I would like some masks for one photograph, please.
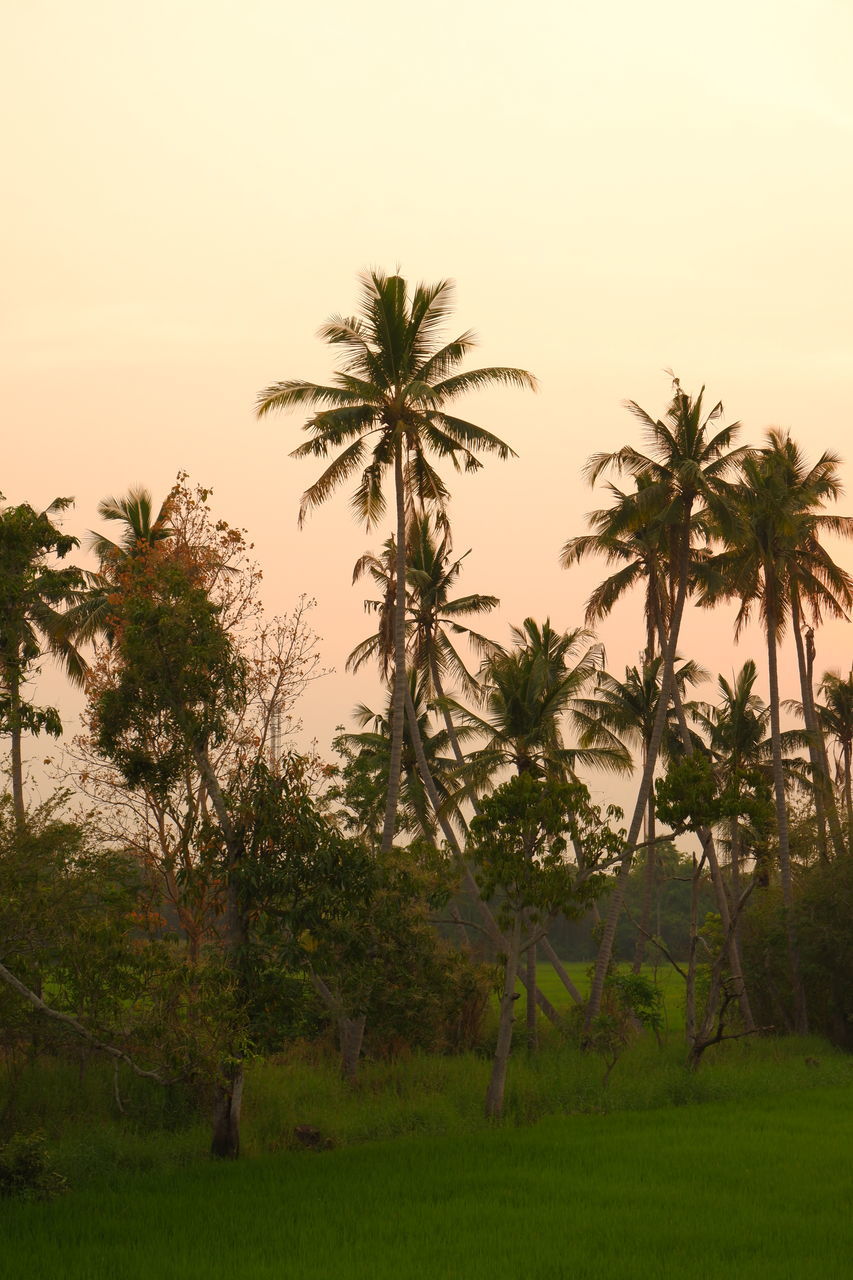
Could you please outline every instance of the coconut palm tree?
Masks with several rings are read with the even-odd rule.
[[[485,657],[479,674],[483,715],[447,700],[464,727],[483,735],[485,742],[458,771],[473,799],[507,769],[536,778],[575,778],[578,766],[585,765],[622,772],[630,768],[630,754],[615,739],[602,745],[566,747],[561,720],[571,713],[585,687],[602,667],[604,654],[591,633],[581,628],[558,633],[547,620],[541,625],[528,617],[520,628],[512,627],[514,645],[508,650],[496,649]],[[534,1003],[536,946],[527,949],[527,1014],[528,1044],[532,1049],[537,1041]]]
[[[472,594],[453,598],[452,594],[468,552],[453,560],[448,529],[435,530],[428,513],[417,514],[409,530],[406,639],[409,664],[424,676],[444,718],[449,740],[460,765],[464,758],[445,698],[444,680],[448,675],[469,694],[478,692],[478,683],[466,665],[455,642],[462,637],[482,656],[500,647],[459,620],[470,615],[488,614],[500,604],[496,596]],[[354,649],[347,659],[347,668],[356,671],[368,660],[378,659],[384,679],[388,679],[393,663],[393,646],[391,622],[395,592],[394,577],[396,551],[393,539],[387,541],[381,558],[367,553],[355,565],[353,581],[367,572],[382,592],[380,599],[365,601],[365,608],[379,618],[377,630]]]
[[[649,452],[644,454],[629,444],[613,453],[595,454],[587,463],[586,474],[592,484],[608,469],[633,476],[637,489],[633,504],[635,519],[648,515],[658,526],[659,549],[669,575],[668,590],[651,594],[652,607],[658,609],[657,627],[662,649],[661,696],[626,843],[626,857],[616,879],[600,944],[587,1012],[587,1028],[598,1014],[632,859],[648,801],[657,757],[674,688],[674,672],[678,640],[687,595],[695,579],[691,559],[698,535],[702,535],[707,505],[724,493],[730,476],[749,451],[732,445],[740,424],[718,427],[724,409],[720,401],[706,412],[703,387],[695,397],[688,395],[674,378],[673,395],[663,419],[656,420],[632,400],[626,406],[641,423]],[[623,527],[632,531],[630,522]]]
[[[665,624],[672,576],[667,570],[666,556],[668,548],[663,520],[664,500],[650,478],[639,475],[634,492],[625,492],[612,483],[606,486],[613,499],[610,507],[588,513],[586,519],[594,532],[569,539],[561,551],[560,562],[565,569],[591,556],[600,556],[610,564],[619,564],[619,568],[596,587],[587,601],[585,621],[588,626],[593,626],[609,615],[619,600],[636,585],[643,585],[645,593],[644,616],[646,631],[645,661],[650,663],[659,649],[659,619]]]
[[[385,713],[377,712],[360,703],[353,714],[360,731],[339,734],[334,743],[346,759],[351,782],[350,798],[356,795],[364,802],[360,807],[365,812],[355,812],[351,806],[349,824],[358,828],[360,834],[375,836],[377,822],[381,830],[383,803],[379,798],[387,775],[390,749],[389,720],[391,699]],[[427,681],[410,670],[408,680],[422,750],[428,764],[430,777],[439,798],[442,812],[453,811],[458,784],[453,777],[455,762],[448,754],[448,738],[445,730],[431,731]],[[408,834],[419,834],[432,842],[436,839],[436,817],[419,767],[410,720],[405,721],[400,800],[397,817],[397,829]]]
[[[476,454],[490,451],[505,459],[514,452],[494,434],[447,412],[447,406],[462,393],[498,384],[535,388],[535,379],[525,370],[503,367],[457,371],[475,342],[469,330],[447,343],[438,337],[451,309],[453,289],[449,280],[432,285],[418,284],[411,293],[404,278],[374,270],[362,276],[361,314],[354,317],[333,316],[319,331],[322,339],[342,349],[343,361],[330,386],[294,379],[273,384],[258,394],[258,417],[275,410],[306,406],[313,411],[304,426],[311,438],[292,452],[295,457],[336,457],[303,495],[300,520],[353,474],[361,474],[351,501],[355,514],[371,529],[387,507],[382,482],[392,474],[396,509],[396,591],[394,621],[394,676],[388,792],[381,847],[387,850],[392,843],[400,775],[406,690],[405,639],[406,525],[419,508],[430,507],[443,514],[449,492],[428,458],[449,459],[457,469],[476,470],[481,466]]]
[[[851,763],[853,759],[853,668],[846,679],[833,672],[825,672],[818,690],[823,700],[816,708],[819,723],[824,733],[835,742],[836,749],[836,775],[843,788],[847,825],[847,849],[853,851],[853,785],[851,781]]]
[[[483,715],[450,701],[462,724],[480,733],[486,740],[484,745],[470,755],[462,773],[473,795],[478,793],[506,768],[538,777],[574,777],[578,766],[585,765],[621,772],[631,767],[628,751],[614,739],[603,745],[566,747],[561,720],[573,710],[584,689],[602,668],[603,651],[591,632],[579,628],[563,633],[555,631],[547,619],[541,626],[529,617],[520,628],[512,627],[513,647],[488,654],[481,667],[480,681]]]
[[[27,730],[36,733],[44,729],[56,736],[62,731],[58,713],[52,708],[39,709],[25,702],[22,688],[35,663],[45,651],[58,659],[73,682],[81,685],[87,667],[65,628],[66,611],[76,600],[83,585],[83,574],[75,567],[56,568],[50,562],[53,558],[62,559],[79,544],[78,538],[65,534],[53,522],[53,518],[71,505],[72,498],[56,498],[42,513],[25,504],[0,508],[0,720],[11,741],[11,776],[14,818],[19,830],[26,824],[23,786],[22,733]]]
[[[90,531],[88,541],[90,549],[98,556],[99,572],[86,572],[86,589],[64,616],[64,626],[67,634],[79,643],[90,642],[102,635],[111,645],[115,638],[115,596],[120,587],[122,573],[132,559],[153,546],[172,537],[174,532],[169,523],[170,496],[161,505],[155,517],[152,496],[146,488],[138,487],[130,489],[124,497],[107,497],[98,504],[98,516],[120,526],[115,541],[102,533]]]
[[[740,793],[764,774],[768,788],[772,787],[772,739],[769,735],[770,709],[756,693],[757,668],[755,662],[749,658],[730,682],[720,674],[717,680],[719,699],[717,703],[697,702],[692,709],[692,717],[704,735],[706,747],[722,784]],[[731,878],[735,902],[740,898],[740,875],[743,856],[744,827],[741,818],[736,815],[729,820]],[[791,731],[782,735],[783,748],[795,750],[805,744],[804,734]],[[789,773],[793,770],[793,760],[784,759],[783,764]]]
[[[792,609],[792,600],[807,597],[813,615],[844,616],[844,608],[853,598],[853,581],[831,559],[820,543],[821,532],[850,534],[850,519],[826,514],[821,509],[838,496],[837,459],[825,454],[815,468],[807,468],[800,452],[787,433],[771,429],[766,446],[743,460],[742,479],[714,509],[716,535],[725,548],[714,558],[705,597],[708,604],[723,596],[741,600],[734,627],[736,639],[754,610],[758,612],[767,640],[774,788],[781,882],[786,911],[786,929],[798,1031],[806,1030],[807,1017],[793,913],[794,900],[781,736],[778,650]]]

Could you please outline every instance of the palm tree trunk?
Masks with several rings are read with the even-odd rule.
[[[772,583],[765,582],[765,597],[769,682],[773,774],[778,835],[780,872],[785,913],[785,926],[795,1013],[795,1029],[800,1034],[807,1034],[808,1023],[795,923],[793,918],[794,900],[785,789],[782,760],[777,652],[778,624]]]
[[[528,1052],[535,1053],[538,1048],[537,1013],[535,996],[536,992],[536,978],[537,948],[535,942],[528,947],[526,955],[526,970],[527,974],[526,991],[526,1031]]]
[[[699,880],[701,866],[698,866],[695,852],[692,857],[690,924],[688,965],[686,983],[685,1026],[685,1035],[688,1043],[692,1043],[695,1035],[696,1021],[696,972],[698,937],[698,914]]]
[[[632,970],[636,974],[640,973],[645,956],[648,936],[650,932],[652,904],[656,874],[656,821],[654,795],[650,794],[648,804],[646,823],[646,841],[644,879],[640,921],[641,931],[638,936]]]
[[[750,1033],[756,1029],[742,968],[737,933],[731,926],[732,911],[717,855],[715,841],[711,830],[701,826],[697,832],[709,866],[717,903],[724,931],[730,971],[735,985],[745,1030]],[[680,691],[674,681],[673,686],[673,699],[678,721],[683,750],[688,758],[692,758],[695,753],[687,722]],[[735,901],[734,911],[739,910],[739,901]]]
[[[450,744],[458,765],[464,765],[464,755],[462,751],[451,715],[445,704],[445,694],[433,652],[429,657],[430,674],[437,700],[442,706],[442,715]]]
[[[403,733],[407,679],[405,651],[406,554],[405,500],[403,469],[402,438],[398,437],[395,446],[394,467],[397,527],[396,540],[396,568],[394,630],[394,682],[391,715],[391,731],[388,788],[381,844],[381,850],[386,853],[392,847],[395,831],[402,762]]]
[[[849,851],[853,853],[853,787],[850,783],[850,757],[853,753],[853,749],[849,742],[845,742],[843,747],[844,773],[844,804],[847,809],[847,846]]]
[[[810,667],[806,657],[801,627],[801,608],[797,591],[795,587],[791,595],[791,616],[797,654],[804,722],[809,738],[809,756],[816,782],[815,799],[820,855],[822,861],[827,862],[826,835],[827,820],[836,857],[844,855],[844,839],[831,782],[825,743],[816,712]]]
[[[608,911],[598,951],[583,1030],[587,1033],[600,1012],[606,978],[611,963],[614,940],[625,897],[634,851],[652,790],[652,782],[665,726],[674,683],[674,668],[679,632],[687,594],[689,554],[689,510],[682,531],[678,570],[678,584],[672,608],[669,634],[662,646],[663,659],[659,700],[634,811],[626,839],[626,849],[609,901]],[[662,631],[660,617],[657,624]]]

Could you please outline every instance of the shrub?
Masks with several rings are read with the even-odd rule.
[[[17,1134],[0,1150],[0,1198],[18,1198],[38,1200],[49,1200],[66,1189],[66,1180],[53,1166],[46,1149],[45,1140],[43,1133]]]

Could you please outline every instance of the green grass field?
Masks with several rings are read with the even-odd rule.
[[[206,1159],[209,1131],[178,1096],[171,1097],[146,1081],[123,1079],[125,1116],[116,1116],[110,1066],[96,1062],[81,1076],[72,1065],[45,1057],[31,1066],[0,1102],[21,1131],[45,1130],[55,1160],[74,1190],[51,1204],[0,1202],[0,1275],[49,1280],[283,1276],[290,1280],[429,1277],[506,1278],[609,1277],[845,1277],[850,1273],[852,1198],[849,1152],[853,1138],[853,1059],[816,1039],[753,1039],[724,1044],[709,1051],[698,1074],[685,1069],[681,980],[661,969],[669,1032],[662,1047],[645,1035],[628,1049],[605,1086],[603,1064],[543,1022],[543,1049],[531,1058],[520,1040],[510,1068],[504,1125],[494,1127],[482,1115],[489,1061],[486,1053],[448,1057],[416,1055],[393,1062],[364,1062],[358,1088],[345,1086],[333,1063],[309,1045],[280,1062],[251,1062],[244,1101],[244,1161],[219,1166]],[[335,1146],[322,1154],[295,1149],[294,1126],[315,1125]],[[541,968],[541,984],[556,1005],[566,1007],[569,999],[550,968]],[[585,991],[587,965],[571,965],[571,978]]]
[[[853,1242],[849,1156],[853,1139],[853,1088],[837,1086],[765,1099],[630,1113],[552,1117],[528,1129],[506,1128],[441,1138],[409,1138],[316,1154],[289,1152],[229,1166],[198,1163],[185,1170],[120,1178],[43,1205],[5,1204],[0,1211],[4,1239],[3,1273],[33,1280],[198,1279],[379,1280],[456,1280],[550,1280],[645,1276],[653,1280],[718,1277],[830,1280],[848,1276]]]

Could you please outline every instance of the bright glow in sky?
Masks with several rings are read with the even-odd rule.
[[[580,481],[585,456],[637,436],[619,402],[632,397],[657,414],[667,402],[671,367],[690,391],[705,383],[756,443],[768,424],[788,426],[813,459],[826,447],[851,457],[853,164],[853,9],[843,0],[650,0],[432,1],[428,4],[203,0],[31,0],[4,13],[2,208],[4,215],[0,382],[6,437],[0,486],[8,501],[45,504],[58,493],[77,496],[67,526],[81,533],[96,523],[96,501],[141,482],[162,498],[180,467],[214,490],[216,511],[251,532],[264,568],[269,611],[286,610],[302,590],[317,596],[325,660],[339,669],[305,700],[306,727],[324,746],[358,700],[380,704],[378,685],[343,674],[344,655],[370,627],[349,577],[357,554],[382,542],[353,525],[344,491],[297,532],[296,506],[316,467],[287,457],[300,438],[298,414],[254,422],[254,394],[279,377],[328,378],[334,362],[313,334],[330,312],[353,310],[358,270],[375,265],[418,279],[456,278],[459,330],[474,325],[483,340],[477,362],[523,365],[540,377],[539,396],[505,391],[470,398],[463,412],[508,440],[521,457],[452,484],[457,550],[473,546],[462,587],[500,595],[505,605],[493,635],[529,614],[576,626],[598,567],[563,573],[558,550],[599,501]],[[753,635],[731,650],[727,617],[689,621],[682,648],[725,674],[761,648]],[[612,671],[637,659],[636,613],[625,607],[602,630]],[[851,665],[850,630],[838,624],[819,636],[818,667]]]

